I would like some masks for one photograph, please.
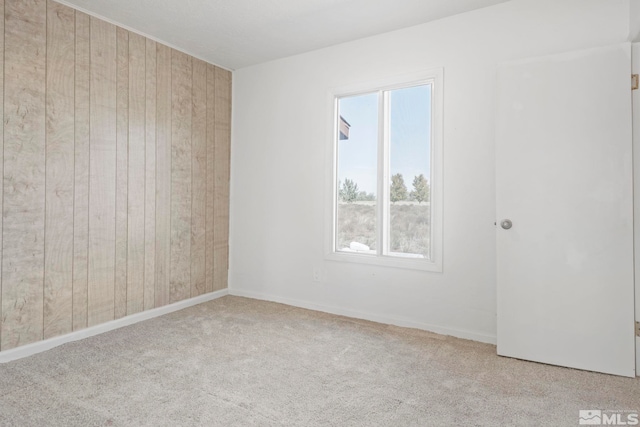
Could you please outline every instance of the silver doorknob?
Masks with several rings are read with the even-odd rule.
[[[501,221],[501,227],[506,230],[512,228],[512,221],[508,219],[505,219]]]

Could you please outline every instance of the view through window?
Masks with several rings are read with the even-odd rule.
[[[335,250],[339,252],[353,252],[361,254],[421,258],[429,259],[431,255],[431,194],[432,84],[428,83],[341,97],[337,101],[337,122],[336,175]]]

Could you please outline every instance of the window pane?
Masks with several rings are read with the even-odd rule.
[[[431,101],[432,85],[423,85],[413,87],[389,91],[389,165],[391,177],[390,188],[389,225],[389,253],[394,254],[408,254],[430,258],[430,177]]]
[[[338,191],[336,227],[336,250],[340,251],[376,254],[377,226],[377,161],[378,127],[378,97],[377,93],[341,98],[338,101],[338,110],[337,173]]]

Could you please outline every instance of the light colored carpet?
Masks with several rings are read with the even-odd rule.
[[[493,346],[429,333],[368,322],[244,298],[229,296],[204,304],[0,366],[0,426],[454,426],[577,426],[579,409],[640,410],[640,381],[498,357]]]

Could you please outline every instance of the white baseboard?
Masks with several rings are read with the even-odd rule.
[[[386,324],[424,330],[438,334],[451,336],[495,345],[497,341],[496,336],[481,334],[469,331],[450,328],[419,322],[392,316],[388,316],[358,311],[339,307],[335,307],[311,302],[255,292],[242,290],[237,288],[228,290],[230,295],[238,296],[268,301],[280,303],[297,307],[355,318]]]
[[[79,340],[157,317],[222,297],[229,294],[228,289],[218,291],[195,297],[164,306],[152,309],[131,315],[115,320],[60,336],[29,344],[12,349],[0,352],[0,363],[4,363],[26,357],[52,349],[63,344]]]

